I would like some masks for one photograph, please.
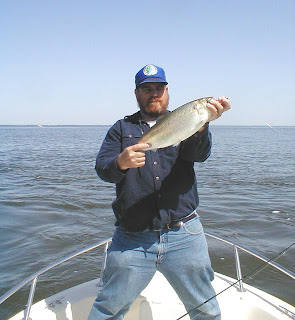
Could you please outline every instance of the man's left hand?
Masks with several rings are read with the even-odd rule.
[[[208,122],[212,121],[218,118],[222,115],[222,113],[230,109],[231,107],[231,103],[229,98],[222,96],[218,98],[217,99],[213,98],[210,99],[207,104],[208,109],[212,112],[212,114],[210,118],[209,117]]]

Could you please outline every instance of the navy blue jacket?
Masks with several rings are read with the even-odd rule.
[[[97,157],[95,169],[100,178],[108,182],[116,183],[116,199],[112,205],[118,224],[130,231],[141,231],[148,228],[154,230],[162,228],[168,223],[182,218],[197,208],[199,201],[193,162],[203,162],[209,157],[211,149],[211,134],[207,128],[184,141],[177,147],[172,146],[154,151],[146,151],[146,162],[144,166],[139,168],[133,168],[123,171],[118,168],[116,161],[117,156],[127,147],[136,144],[143,133],[149,129],[148,124],[142,119],[139,112],[118,121],[111,127],[106,136]]]

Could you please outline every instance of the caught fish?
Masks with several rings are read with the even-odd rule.
[[[178,145],[182,141],[188,138],[198,131],[208,120],[211,115],[211,111],[207,107],[207,102],[212,97],[208,97],[204,98],[201,98],[185,104],[184,105],[161,117],[154,126],[147,131],[140,139],[137,143],[146,143],[150,145],[150,147],[143,150],[154,150],[160,148],[164,148],[173,145]]]

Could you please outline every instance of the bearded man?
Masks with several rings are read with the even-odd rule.
[[[163,274],[175,290],[192,319],[221,319],[219,307],[215,295],[211,282],[214,276],[209,257],[207,245],[202,225],[196,210],[199,202],[194,166],[194,162],[203,162],[209,157],[211,149],[211,134],[209,130],[209,121],[215,120],[231,107],[229,99],[224,97],[209,100],[208,107],[213,114],[206,124],[195,134],[176,147],[172,146],[154,151],[142,151],[150,145],[143,143],[137,143],[140,138],[150,127],[154,125],[159,117],[166,113],[169,102],[168,88],[164,69],[154,65],[146,65],[135,76],[135,94],[140,110],[134,114],[118,121],[110,128],[98,154],[95,168],[99,177],[105,181],[116,184],[116,199],[112,205],[116,220],[116,229],[108,253],[106,267],[103,273],[103,286],[96,299],[89,316],[88,320],[122,319],[139,294],[148,284],[157,270]],[[196,307],[209,299],[210,301],[197,310]]]

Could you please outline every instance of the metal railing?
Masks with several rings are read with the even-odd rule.
[[[92,250],[104,245],[104,255],[103,253],[101,272],[104,270],[106,262],[108,245],[111,241],[111,237],[105,240],[94,244],[62,258],[56,261],[50,265],[43,268],[21,282],[11,289],[6,293],[0,297],[0,304],[1,304],[10,297],[26,285],[31,282],[32,282],[26,308],[24,311],[24,320],[28,320],[29,318],[31,308],[38,279],[39,276],[59,265],[73,258],[81,255]],[[242,293],[244,291],[243,284],[243,278],[241,270],[239,255],[238,249],[239,249],[263,261],[277,269],[285,274],[295,280],[295,273],[282,266],[275,262],[256,252],[234,242],[230,241],[223,237],[215,234],[207,232],[206,236],[220,241],[225,243],[231,246],[233,246],[235,254],[235,258],[237,277],[237,282],[239,285],[239,289]],[[100,276],[99,286],[103,284]]]
[[[37,282],[39,276],[59,265],[73,258],[81,255],[92,250],[105,245],[104,253],[103,257],[102,266],[102,270],[104,269],[106,260],[106,254],[109,242],[111,242],[111,237],[105,240],[94,244],[84,248],[78,251],[68,255],[41,269],[27,278],[25,279],[0,297],[0,305],[10,297],[26,285],[31,282],[32,282],[29,295],[28,300],[24,314],[24,320],[28,320],[29,318],[30,311],[33,301],[33,299]]]
[[[268,264],[295,280],[295,273],[282,266],[274,261],[273,260],[275,259],[270,259],[260,254],[253,250],[247,248],[241,245],[234,242],[230,241],[223,237],[215,234],[207,232],[206,235],[207,236],[228,244],[234,247],[235,251],[236,264],[236,268],[240,270],[240,262],[237,249],[239,249],[263,261]],[[242,275],[240,272],[240,278],[237,271],[237,279],[240,280],[242,279]]]

